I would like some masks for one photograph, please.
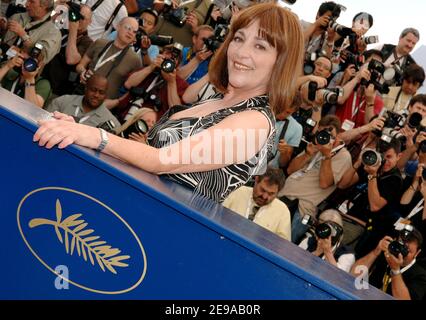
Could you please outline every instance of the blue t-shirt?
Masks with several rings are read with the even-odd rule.
[[[287,119],[289,123],[286,131],[284,137],[284,139],[288,145],[294,148],[298,147],[300,143],[303,133],[303,129],[301,125],[290,115]],[[276,130],[276,134],[275,136],[274,143],[272,151],[275,157],[269,162],[269,165],[275,168],[279,168],[279,159],[280,155],[277,147],[278,147],[279,140],[282,131],[284,127],[285,121],[277,121],[275,126]]]
[[[210,61],[210,57],[208,59],[201,62],[198,66],[186,80],[188,84],[191,84],[197,81],[203,77],[208,71],[208,66]],[[194,56],[195,58],[195,54],[192,53],[192,48],[190,47],[185,47],[182,52],[183,59],[182,60],[181,66],[183,66],[187,64]]]

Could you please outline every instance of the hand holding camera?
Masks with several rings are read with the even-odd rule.
[[[17,68],[21,69],[21,67],[23,64],[24,60],[24,56],[21,54],[16,54],[12,59],[8,60],[6,64],[9,69]]]
[[[186,21],[185,23],[190,26],[193,31],[198,27],[199,23],[197,18],[193,12],[190,12],[187,16]]]
[[[376,130],[381,132],[385,124],[385,118],[383,117],[378,117],[380,118],[376,118],[369,123],[368,125],[369,131],[372,131]]]
[[[385,236],[384,238],[380,240],[380,241],[375,249],[375,255],[378,256],[383,252],[386,254],[388,252],[388,248],[389,244],[394,240],[389,236]]]
[[[196,59],[200,62],[202,62],[206,60],[213,55],[213,52],[207,49],[203,49],[203,50],[197,52],[196,55]]]
[[[317,247],[315,251],[313,253],[314,255],[319,256],[322,254],[326,255],[333,254],[332,249],[332,245],[331,232],[330,235],[326,238],[320,238],[317,236],[316,235],[317,241]]]
[[[312,143],[308,143],[306,147],[306,154],[311,157],[316,153],[318,152],[318,146]]]
[[[330,21],[330,17],[325,15],[321,16],[314,22],[316,28],[324,28],[328,27]]]

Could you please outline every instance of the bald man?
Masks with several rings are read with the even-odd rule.
[[[106,96],[111,99],[118,98],[119,93],[119,89],[123,84],[129,74],[136,70],[140,69],[142,65],[141,57],[135,53],[131,46],[135,40],[135,38],[138,28],[138,23],[136,19],[129,17],[122,19],[117,27],[117,38],[112,42],[106,39],[98,39],[88,49],[81,60],[75,68],[80,75],[80,81],[83,85],[94,73],[107,77],[109,84],[109,89]]]

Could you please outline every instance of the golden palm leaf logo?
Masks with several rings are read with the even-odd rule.
[[[72,255],[76,251],[86,261],[90,260],[90,263],[94,266],[95,260],[104,273],[107,269],[114,274],[118,274],[114,267],[128,267],[128,264],[121,262],[130,258],[130,255],[119,255],[122,251],[109,245],[105,241],[101,240],[99,236],[94,236],[94,229],[87,229],[88,225],[85,220],[79,219],[83,214],[74,214],[62,220],[62,207],[58,198],[56,201],[56,221],[42,218],[32,219],[29,223],[30,228],[33,228],[44,225],[53,225],[58,239],[65,247],[66,253]]]

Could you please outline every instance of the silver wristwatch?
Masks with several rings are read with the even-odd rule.
[[[99,145],[96,150],[99,152],[101,152],[106,146],[109,140],[108,137],[107,133],[104,129],[100,128],[99,127],[101,137],[101,141]]]

